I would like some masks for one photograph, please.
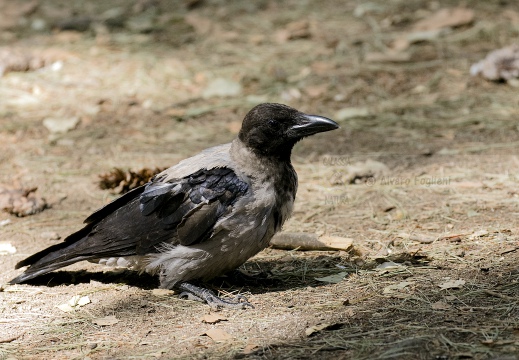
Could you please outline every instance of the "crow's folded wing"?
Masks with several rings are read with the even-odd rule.
[[[180,180],[167,182],[152,182],[147,185],[139,200],[142,216],[154,216],[160,220],[164,229],[172,230],[178,243],[182,245],[190,245],[207,240],[210,236],[214,226],[220,218],[231,210],[231,206],[241,197],[245,195],[248,189],[248,184],[239,178],[231,168],[214,168],[212,169],[202,169]]]
[[[126,194],[100,209],[87,218],[85,227],[67,238],[63,243],[52,246],[20,262],[17,267],[31,265],[28,272],[47,267],[54,269],[78,261],[113,256],[145,255],[151,253],[158,252],[163,244],[175,244],[190,245],[210,239],[215,224],[224,216],[232,211],[232,206],[238,199],[246,194],[249,188],[248,184],[237,176],[233,170],[227,167],[203,169],[179,179],[171,179],[163,183],[160,177],[144,186]]]

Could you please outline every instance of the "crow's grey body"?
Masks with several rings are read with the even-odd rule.
[[[20,283],[78,261],[86,260],[107,264],[131,266],[135,269],[159,274],[161,287],[191,289],[190,281],[197,280],[205,281],[234,269],[266,247],[273,236],[291,214],[297,188],[297,176],[290,162],[290,152],[294,144],[303,137],[317,132],[335,129],[337,125],[329,119],[302,114],[294,109],[278,104],[263,104],[250,111],[245,119],[239,137],[231,143],[210,148],[177,164],[154,177],[147,185],[133,190],[97,211],[85,220],[87,226],[66,238],[64,242],[50,247],[20,262],[16,267],[31,266],[10,283]],[[209,302],[206,292],[195,294]],[[278,123],[270,123],[271,119],[278,117]]]
[[[267,246],[271,238],[291,213],[297,187],[297,177],[291,165],[280,172],[276,169],[258,171],[249,165],[257,163],[257,157],[245,148],[238,138],[233,143],[217,147],[198,155],[205,168],[210,169],[217,167],[232,169],[240,181],[247,183],[247,191],[237,199],[233,206],[220,217],[214,226],[210,240],[186,246],[178,244],[166,245],[163,252],[150,256],[150,261],[145,270],[152,271],[161,270],[161,287],[172,288],[176,283],[195,279],[208,280],[238,267]],[[166,182],[185,176],[193,171],[192,162],[188,159],[157,177]],[[275,189],[283,187],[285,183],[287,192],[281,196]],[[280,173],[286,176],[280,177]]]

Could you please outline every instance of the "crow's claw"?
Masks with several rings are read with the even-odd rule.
[[[242,295],[238,295],[232,300],[223,299],[219,297],[213,292],[207,289],[203,288],[187,283],[182,283],[178,285],[179,289],[183,290],[179,297],[197,301],[205,302],[212,308],[216,310],[223,308],[235,309],[239,309],[254,308],[254,306],[248,302],[248,299]]]

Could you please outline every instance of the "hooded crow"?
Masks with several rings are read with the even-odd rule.
[[[182,290],[182,295],[207,303],[212,307],[244,308],[251,305],[245,298],[221,299],[211,291],[191,283],[206,281],[235,269],[269,245],[270,240],[291,214],[297,188],[297,175],[290,161],[292,147],[304,137],[339,128],[336,122],[324,117],[305,114],[285,105],[266,102],[255,107],[245,116],[238,137],[230,143],[210,148],[156,175],[150,182],[123,195],[95,212],[86,219],[84,227],[66,238],[62,243],[51,246],[17,263],[16,268],[29,266],[22,274],[10,281],[11,284],[22,283],[62,267],[84,260],[110,265],[125,266],[159,275],[161,288]]]

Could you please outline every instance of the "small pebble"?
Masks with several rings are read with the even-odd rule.
[[[61,239],[61,236],[56,232],[48,231],[50,232],[44,232],[40,234],[41,238],[45,239],[46,240],[57,240]]]

